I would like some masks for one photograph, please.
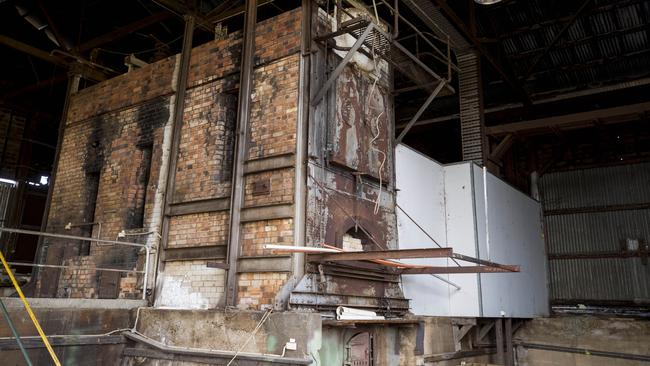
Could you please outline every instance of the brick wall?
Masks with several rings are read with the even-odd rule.
[[[170,98],[162,96],[129,107],[95,115],[83,120],[76,121],[69,117],[63,139],[62,148],[48,221],[48,231],[112,240],[116,240],[119,231],[148,227],[152,217],[153,204],[162,156],[163,127],[168,123]],[[122,246],[105,246],[54,239],[47,239],[47,263],[61,264],[64,259],[81,255],[91,255],[96,266],[126,269],[133,269],[138,257],[137,248]],[[57,285],[58,270],[44,270],[38,285],[43,285],[41,295],[52,296],[63,283]],[[72,107],[86,103],[86,97],[79,99],[72,98]],[[64,228],[67,223],[72,223],[74,227],[70,231]],[[103,99],[97,95],[97,103],[101,106]],[[118,89],[112,89],[113,93],[120,94]],[[91,222],[99,223],[92,225],[84,225]],[[100,87],[96,92],[106,90]]]
[[[97,237],[114,240],[121,230],[149,229],[154,220],[161,187],[159,188],[165,131],[172,118],[175,70],[180,66],[176,55],[78,92],[71,100],[48,225],[48,231]],[[230,200],[242,33],[233,33],[225,38],[195,47],[192,51],[172,200],[174,206],[219,199]],[[255,62],[247,159],[255,160],[292,155],[295,151],[298,92],[298,67],[300,43],[300,9],[257,23]],[[211,308],[222,303],[225,283],[224,270],[208,267],[206,261],[224,261],[223,255],[204,256],[200,248],[222,248],[221,253],[225,253],[229,228],[229,213],[220,208],[209,212],[180,214],[170,217],[167,249],[163,249],[157,304],[167,306]],[[50,240],[46,258],[49,263],[132,269],[141,269],[142,257],[136,248],[92,245],[88,246],[75,242]],[[294,168],[286,165],[281,168],[249,173],[245,179],[245,209],[293,204]],[[293,222],[291,217],[272,219],[261,218],[243,224],[242,257],[266,255],[260,245],[269,242],[290,244],[293,240]],[[238,302],[247,308],[257,308],[273,303],[275,294],[289,276],[285,271],[240,274]],[[59,295],[97,297],[98,276],[66,270],[59,275],[58,271],[48,271],[54,276],[42,276],[39,282],[44,294],[49,291]],[[141,291],[141,279],[131,273],[119,277],[119,297],[134,297]],[[260,180],[269,180],[269,194],[253,194],[251,185]],[[63,230],[67,222],[78,223],[102,222],[91,226]],[[181,252],[190,249],[194,254],[167,259],[165,251]],[[144,244],[148,238],[128,237],[129,241],[137,239]]]
[[[162,288],[159,298],[158,306],[176,307],[183,308],[215,308],[220,302],[224,292],[225,278],[224,269],[208,268],[205,261],[201,260],[194,261],[176,261],[167,263],[164,270],[165,284]]]
[[[228,211],[192,214],[172,217],[170,221],[170,227],[168,243],[168,247],[196,247],[212,245],[227,245],[228,229]]]

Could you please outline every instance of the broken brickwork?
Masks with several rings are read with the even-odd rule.
[[[163,147],[168,146],[176,88],[174,84],[181,57],[176,55],[80,91],[72,97],[64,134],[47,231],[114,240],[123,229],[129,232],[149,232],[161,211],[161,193],[164,189],[164,177],[161,173],[166,157]],[[192,49],[171,208],[207,200],[230,200],[241,46],[241,33],[234,33],[225,38],[201,45]],[[297,101],[297,53],[299,49],[300,11],[295,10],[257,24],[253,99],[251,116],[249,160],[293,154]],[[179,212],[169,217],[169,235],[165,241],[168,252],[161,250],[159,303],[174,305],[176,300],[185,296],[200,307],[213,307],[220,303],[224,289],[224,269],[206,267],[207,260],[224,262],[229,226],[228,204],[201,212]],[[109,282],[102,273],[86,268],[103,267],[141,270],[143,255],[139,248],[103,245],[47,239],[45,256],[47,263],[86,267],[82,274],[79,270],[44,270],[38,280],[40,296],[99,297],[99,285]],[[246,182],[269,179],[271,192],[247,200],[246,208],[277,204],[290,204],[293,193],[293,170],[286,167],[282,170],[251,173]],[[291,216],[288,225],[278,225],[280,231],[268,230],[267,220],[249,221],[246,228],[256,227],[270,240],[280,242],[291,236]],[[116,283],[118,297],[131,297],[142,288],[142,277],[134,287],[133,274],[122,274]],[[272,274],[264,285],[270,289],[259,292],[265,294],[273,292],[280,280]],[[152,242],[151,234],[122,239],[143,243]],[[254,304],[260,304],[261,297],[253,290]],[[67,223],[72,223],[70,230],[64,229]]]

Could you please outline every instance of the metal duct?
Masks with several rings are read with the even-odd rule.
[[[40,31],[44,32],[48,39],[53,42],[56,46],[61,47],[65,49],[71,49],[71,43],[67,40],[60,40],[65,44],[61,45],[54,34],[49,28],[49,24],[29,10],[19,5],[14,5],[19,15],[23,18],[35,28]]]

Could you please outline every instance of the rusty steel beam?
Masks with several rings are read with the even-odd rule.
[[[241,245],[241,234],[242,212],[244,205],[244,165],[247,158],[247,137],[250,119],[250,112],[251,94],[253,86],[253,76],[255,45],[255,30],[257,18],[257,0],[246,0],[246,9],[240,72],[240,83],[236,130],[232,179],[232,190],[230,208],[228,247],[227,257],[230,267],[227,273],[225,302],[227,307],[236,305],[237,291],[237,266],[239,258]]]
[[[536,57],[533,62],[527,70],[523,78],[524,80],[528,78],[539,64],[549,53],[555,46],[564,36],[568,30],[575,22],[593,1],[594,0],[585,0],[582,4],[572,16],[564,25],[560,31],[555,36],[552,40],[544,49],[541,54]]]
[[[115,41],[131,34],[146,27],[160,22],[172,16],[169,12],[162,11],[160,12],[134,22],[123,26],[115,30],[91,39],[83,43],[74,49],[76,52],[81,53],[105,44],[111,42]]]
[[[317,105],[327,92],[342,72],[347,64],[353,56],[362,45],[370,33],[374,28],[373,23],[369,23],[367,27],[348,52],[332,73],[328,79],[322,87],[318,91],[312,99],[310,104],[313,106]]]
[[[62,82],[68,80],[68,74],[62,73],[52,77],[48,79],[42,80],[38,82],[18,88],[12,90],[4,94],[0,95],[0,100],[4,100],[19,97],[25,94],[40,90],[46,87],[50,87],[54,85]]]
[[[17,50],[25,53],[29,55],[51,63],[57,66],[67,69],[69,65],[67,61],[61,58],[52,55],[48,52],[14,39],[4,35],[0,35],[0,43]]]
[[[207,21],[214,23],[218,23],[226,20],[231,18],[245,13],[245,3],[235,8],[230,9],[222,13],[217,13],[207,16]],[[262,0],[257,2],[257,8],[273,2],[276,0]]]
[[[218,5],[208,12],[207,12],[205,16],[208,21],[212,18],[216,18],[220,15],[224,13],[225,11],[229,10],[239,3],[239,0],[225,0],[220,4]]]
[[[520,271],[518,266],[510,266],[513,270],[509,270],[502,268],[482,265],[480,266],[470,266],[452,267],[438,266],[434,267],[412,268],[399,269],[398,273],[404,275],[436,274],[458,274],[469,273],[467,274],[476,273],[511,273]]]
[[[376,251],[354,252],[329,253],[323,254],[308,254],[308,259],[313,262],[326,261],[337,261],[360,260],[391,259],[416,258],[439,258],[450,257],[454,254],[451,248],[424,248],[422,249],[416,249],[386,250]]]
[[[636,104],[589,111],[525,121],[511,123],[487,127],[486,130],[486,135],[499,136],[511,133],[530,134],[544,134],[552,132],[553,127],[560,129],[575,129],[589,127],[594,127],[594,120],[599,120],[602,124],[626,122],[638,119],[638,115],[650,111],[650,102],[646,102]],[[612,118],[612,122],[607,120]]]
[[[182,47],[179,63],[180,63],[176,77],[176,90],[172,120],[172,133],[169,159],[169,163],[166,180],[163,207],[164,212],[169,212],[173,199],[173,194],[175,187],[175,181],[183,121],[183,113],[185,105],[185,98],[187,87],[193,38],[195,27],[195,18],[186,14]],[[167,249],[169,238],[170,223],[171,217],[167,215],[163,215],[161,229],[161,246],[163,250],[159,258],[159,268],[161,268],[167,258]]]
[[[51,29],[58,44],[61,47],[66,51],[71,49],[71,45],[67,38],[63,36],[58,27],[53,20],[44,3],[44,0],[37,0],[38,5],[45,17],[48,23],[48,27]]]
[[[424,112],[446,84],[446,80],[441,80],[438,85],[422,105],[416,113],[407,124],[396,139],[395,142],[396,145],[402,142],[402,140],[419,118]]]
[[[34,57],[53,64],[66,70],[79,69],[72,71],[78,72],[84,76],[82,77],[96,81],[102,81],[108,79],[108,76],[103,72],[92,68],[86,64],[75,62],[70,62],[58,56],[55,56],[48,52],[9,37],[0,34],[0,43]]]
[[[487,266],[502,269],[508,272],[519,272],[520,270],[519,266],[513,265],[505,265],[490,261],[472,257],[456,253],[454,253],[449,257],[456,259],[485,266]]]
[[[470,40],[472,44],[497,72],[501,77],[512,89],[526,106],[527,105],[532,104],[530,98],[517,79],[502,67],[503,63],[486,48],[479,38],[472,34],[471,30],[467,26],[463,20],[458,16],[445,0],[432,0],[464,35]]]

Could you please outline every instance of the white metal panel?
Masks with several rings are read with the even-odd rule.
[[[396,149],[397,202],[410,216],[442,245],[453,248],[454,252],[508,264],[518,264],[522,266],[522,273],[457,274],[443,276],[461,287],[461,291],[431,276],[402,276],[405,295],[410,298],[413,312],[419,315],[445,316],[492,317],[506,316],[511,317],[532,317],[548,315],[548,291],[546,283],[546,266],[541,224],[539,203],[489,173],[484,176],[482,169],[473,163],[463,163],[444,166],[400,144]],[[423,248],[435,245],[406,215],[398,210],[398,231],[400,248]],[[420,259],[407,262],[431,265],[456,266],[454,262],[448,259]]]
[[[490,317],[504,316],[511,317],[532,317],[548,315],[548,294],[545,253],[541,219],[541,208],[539,203],[501,180],[490,173],[484,174],[481,168],[475,167],[475,201],[487,202],[487,218],[486,225],[478,225],[486,228],[483,240],[479,240],[479,250],[480,258],[506,264],[517,264],[521,266],[521,273],[498,273],[480,274],[483,316]],[[484,186],[488,188],[481,192]],[[485,219],[485,215],[479,217]]]
[[[399,245],[401,249],[424,248],[436,247],[435,243],[410,219],[403,213],[405,212],[410,216],[430,235],[441,245],[446,246],[444,183],[444,174],[442,165],[415,151],[404,145],[398,145],[395,150],[396,168],[397,202],[404,212],[397,208],[397,214]],[[403,289],[406,297],[411,299],[411,307],[413,312],[417,314],[436,315],[444,316],[450,314],[449,301],[449,286],[442,281],[431,276],[421,275],[403,276]],[[435,265],[445,265],[446,259],[412,259],[405,262],[416,264]]]
[[[471,163],[464,163],[445,166],[445,191],[448,246],[453,248],[454,252],[474,257],[477,255],[476,249],[474,208],[472,197],[472,190]],[[481,316],[480,311],[478,279],[478,274],[457,274],[448,276],[450,280],[460,286],[461,290],[450,289],[450,294],[449,298],[451,310],[450,315],[455,316],[467,316],[472,317]],[[452,260],[448,266],[457,266]]]

